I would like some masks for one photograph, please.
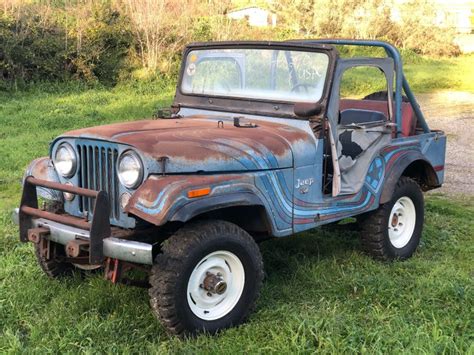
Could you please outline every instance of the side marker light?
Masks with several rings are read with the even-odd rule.
[[[196,189],[188,191],[187,195],[189,199],[190,198],[193,198],[205,196],[210,194],[211,190],[211,188],[209,187],[205,187],[207,188]]]

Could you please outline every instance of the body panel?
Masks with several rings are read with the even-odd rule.
[[[311,165],[276,171],[267,171],[236,174],[224,174],[201,176],[193,175],[181,176],[150,177],[135,194],[127,207],[127,211],[157,225],[161,225],[173,219],[180,209],[194,201],[186,197],[186,192],[195,188],[210,186],[212,191],[209,196],[201,199],[202,204],[208,199],[218,196],[224,201],[228,200],[232,205],[235,195],[247,194],[255,198],[240,199],[236,204],[245,205],[263,205],[272,224],[272,236],[284,236],[376,209],[379,205],[385,183],[392,175],[397,173],[396,167],[407,157],[410,162],[417,160],[424,150],[435,156],[443,143],[443,137],[435,138],[435,133],[427,135],[421,135],[416,138],[406,138],[398,139],[396,144],[387,145],[372,161],[362,188],[358,193],[334,198],[329,195],[322,194],[321,170],[321,162]],[[214,208],[227,207],[224,202],[222,205],[216,204]],[[438,159],[426,162],[433,164],[440,163]],[[322,141],[318,141],[319,145],[320,154],[322,149]]]
[[[237,127],[233,126],[233,118],[227,115],[213,116],[196,115],[178,119],[156,120],[147,120],[82,129],[65,133],[61,138],[105,140],[109,142],[136,148],[146,159],[151,173],[163,173],[161,164],[157,161],[163,157],[167,157],[166,168],[166,173],[221,172],[276,169],[288,168],[293,165],[293,150],[298,150],[298,146],[304,146],[308,143],[314,142],[314,138],[306,132],[295,127],[280,123],[263,121],[254,119],[255,128]]]
[[[134,121],[82,129],[67,132],[54,140],[49,151],[52,158],[63,141],[69,143],[81,159],[77,170],[72,177],[65,178],[57,174],[51,158],[42,158],[32,162],[26,175],[106,193],[111,210],[110,225],[131,229],[143,226],[163,226],[170,222],[186,222],[204,213],[233,206],[259,206],[265,211],[270,236],[284,236],[373,210],[390,199],[394,186],[407,167],[414,162],[421,162],[428,173],[433,175],[427,189],[439,186],[443,183],[446,138],[442,132],[430,132],[418,108],[413,108],[420,122],[419,129],[408,137],[401,137],[402,118],[401,87],[409,88],[402,73],[401,61],[395,47],[383,43],[373,44],[385,48],[390,58],[380,59],[355,58],[340,60],[334,47],[327,44],[353,44],[353,41],[336,41],[286,43],[262,42],[195,44],[188,47],[184,53],[196,48],[274,48],[279,50],[294,49],[326,53],[330,59],[323,95],[318,102],[321,108],[313,117],[300,118],[294,113],[295,102],[260,100],[252,98],[184,94],[178,86],[173,107],[174,116],[167,119]],[[388,117],[387,128],[396,124],[398,128],[392,138],[389,132],[385,140],[368,155],[362,169],[362,184],[342,195],[332,196],[323,192],[324,162],[332,160],[335,172],[339,165],[339,153],[332,149],[338,144],[340,111],[339,80],[345,69],[360,65],[374,66],[384,71],[388,84]],[[143,181],[131,188],[123,186],[117,177],[117,167],[121,154],[133,149],[143,164]],[[89,208],[89,202],[77,196],[71,201],[64,201],[63,194],[45,190],[44,194],[64,202],[65,213],[92,221],[94,212]],[[209,194],[197,198],[188,197],[191,190],[209,188]],[[121,196],[130,195],[129,201],[120,207]],[[323,131],[327,122],[333,143]],[[337,171],[332,187],[341,185]],[[392,88],[395,80],[395,100],[392,104]],[[411,106],[417,103],[409,96]]]
[[[255,172],[236,174],[226,174],[199,176],[200,175],[151,176],[135,193],[127,206],[126,211],[152,223],[158,225],[162,225],[169,221],[179,220],[179,214],[186,206],[198,201],[204,205],[208,199],[214,199],[221,196],[225,197],[222,204],[213,206],[217,209],[236,205],[235,195],[249,194],[250,198],[240,199],[239,205],[257,205],[264,206],[272,226],[272,234],[278,236],[291,234],[292,228],[292,214],[291,197],[292,169],[286,169],[275,171]],[[207,196],[197,199],[187,197],[187,192],[193,189],[197,189],[211,186],[211,193]],[[187,219],[194,217],[193,213],[188,213]],[[233,204],[225,204],[226,199]],[[199,209],[199,205],[195,207]]]
[[[223,112],[204,111],[193,109],[183,109],[181,113],[189,118],[162,120],[148,120],[67,132],[64,139],[73,142],[87,140],[108,141],[122,152],[132,147],[142,154],[145,163],[147,180],[135,191],[119,188],[133,194],[124,212],[156,225],[163,225],[171,221],[186,221],[198,213],[234,205],[257,205],[264,206],[271,225],[271,235],[284,236],[378,208],[384,182],[394,172],[393,167],[399,165],[400,159],[406,159],[408,152],[417,152],[410,159],[415,160],[422,156],[433,166],[438,166],[437,174],[441,184],[444,164],[443,148],[445,144],[445,137],[438,133],[433,133],[397,139],[375,156],[369,166],[368,173],[361,190],[354,194],[333,198],[322,193],[322,165],[324,139],[316,139],[307,120],[288,119],[247,115],[242,115],[243,121],[257,124],[257,128],[239,128],[233,126],[233,121]],[[213,192],[207,197],[192,201],[185,195],[189,189],[211,186]],[[157,160],[162,155],[169,156],[164,176],[161,164]],[[67,212],[77,216],[79,211],[68,207]],[[224,128],[218,128],[218,121],[223,121]],[[184,128],[180,130],[173,129],[177,125]],[[189,141],[189,150],[184,148]],[[216,154],[211,159],[209,152]]]

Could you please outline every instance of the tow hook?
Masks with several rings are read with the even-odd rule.
[[[41,256],[48,260],[50,259],[50,241],[46,236],[50,234],[49,228],[45,227],[38,227],[36,228],[32,228],[27,231],[27,235],[28,241],[39,245],[39,251]]]
[[[71,258],[75,258],[79,256],[80,255],[81,247],[87,247],[90,245],[89,241],[77,239],[68,242],[66,246],[66,255]]]
[[[28,230],[28,240],[36,244],[39,244],[42,238],[50,233],[49,229],[44,227],[39,227],[37,228],[33,228]]]

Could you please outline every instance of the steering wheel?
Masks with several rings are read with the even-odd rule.
[[[306,83],[298,83],[291,88],[291,92],[300,92],[300,88],[304,88],[306,93],[309,93],[310,90],[308,89],[313,88],[317,89],[317,86],[312,84]]]

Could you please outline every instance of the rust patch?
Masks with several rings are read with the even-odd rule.
[[[184,202],[188,201],[187,192],[191,189],[197,189],[211,186],[211,193],[208,195],[213,197],[215,188],[231,182],[232,187],[237,187],[241,184],[249,183],[251,178],[247,175],[227,174],[223,175],[213,175],[199,176],[193,175],[157,176],[153,176],[147,179],[142,185],[132,196],[124,212],[133,214],[156,225],[160,225],[165,222],[167,214],[172,207],[180,207],[180,201]]]
[[[95,127],[68,132],[63,136],[84,136],[101,138],[131,145],[155,159],[165,156],[191,161],[216,160],[224,160],[237,159],[239,154],[234,155],[225,152],[227,146],[235,148],[232,142],[240,144],[245,151],[258,151],[263,149],[278,157],[291,154],[291,146],[297,141],[309,140],[310,138],[305,131],[282,124],[252,119],[244,119],[249,122],[258,123],[256,128],[240,128],[234,126],[230,117],[196,115],[187,118],[162,120],[146,120]],[[224,120],[223,128],[218,126],[218,122]]]

